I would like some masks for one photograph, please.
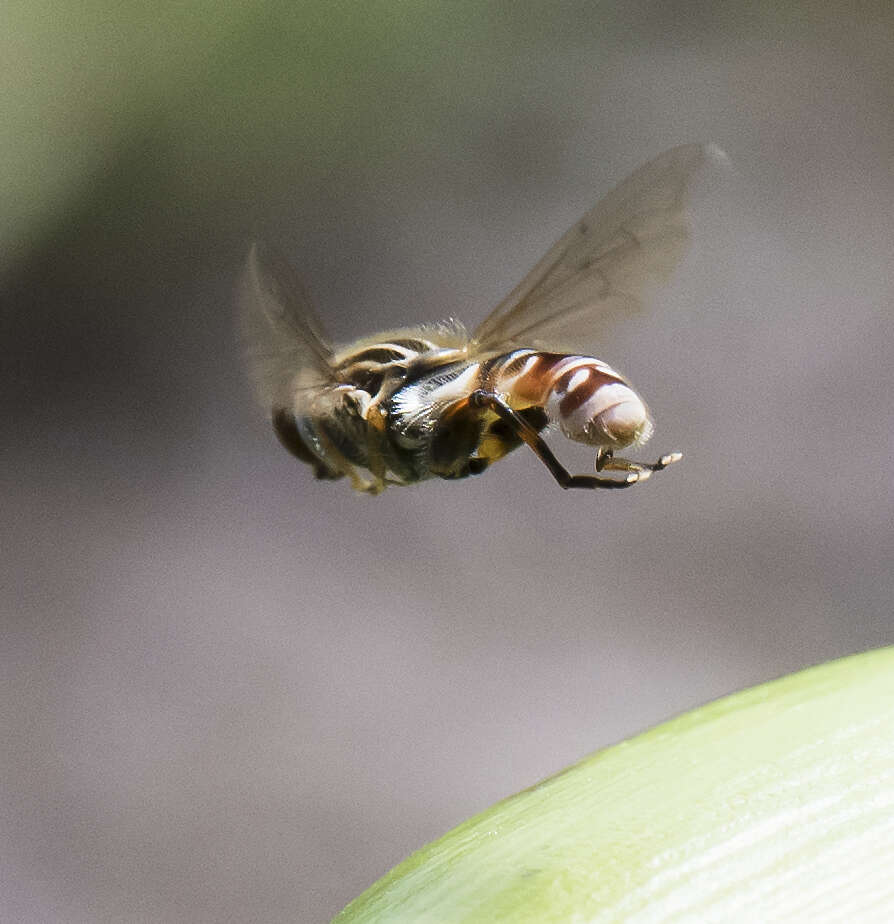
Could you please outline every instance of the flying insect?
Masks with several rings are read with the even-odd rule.
[[[611,315],[635,314],[649,288],[662,281],[681,260],[691,235],[686,209],[695,178],[708,163],[726,159],[716,146],[691,144],[673,148],[638,169],[577,222],[472,333],[455,319],[377,334],[339,348],[332,347],[297,275],[278,253],[255,244],[250,252],[240,286],[241,315],[252,377],[281,444],[322,479],[348,478],[355,490],[376,495],[388,485],[408,485],[434,478],[457,479],[479,474],[523,443],[533,451],[562,488],[621,489],[641,482],[683,457],[679,451],[663,454],[655,462],[638,462],[615,453],[645,444],[654,428],[647,406],[626,379],[606,363],[581,350]],[[558,460],[542,434],[549,426],[596,450],[594,474],[571,474]]]

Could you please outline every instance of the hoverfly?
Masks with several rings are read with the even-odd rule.
[[[615,451],[644,444],[654,429],[645,403],[621,375],[599,359],[575,352],[606,314],[635,309],[648,286],[666,276],[682,257],[690,234],[685,209],[694,178],[706,163],[725,159],[717,147],[692,144],[673,148],[641,167],[576,223],[471,334],[456,320],[376,334],[336,350],[330,344],[302,286],[285,259],[256,245],[251,249],[241,286],[241,307],[250,363],[260,398],[269,409],[274,430],[285,448],[312,468],[318,479],[349,478],[354,489],[377,495],[388,485],[408,485],[434,477],[457,479],[480,473],[512,450],[526,443],[563,488],[627,488],[682,458],[673,451],[648,464],[617,456]],[[541,434],[552,423],[568,438],[596,448],[595,474],[572,475],[558,460]]]

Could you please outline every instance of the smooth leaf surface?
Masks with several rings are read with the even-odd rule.
[[[836,661],[718,700],[587,758],[563,772],[490,808],[409,857],[344,909],[334,920],[339,924],[367,922],[480,922],[827,921],[892,921],[894,911],[894,647]]]

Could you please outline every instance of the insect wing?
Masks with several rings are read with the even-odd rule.
[[[291,406],[297,389],[332,381],[331,363],[332,350],[311,305],[310,298],[289,263],[276,250],[256,244],[250,249],[239,287],[239,310],[250,374],[261,402],[268,409]]]
[[[583,337],[596,335],[610,316],[635,313],[648,289],[664,280],[682,259],[691,235],[686,208],[695,179],[708,164],[726,164],[726,155],[714,145],[693,144],[672,148],[639,168],[576,223],[552,248],[476,330],[474,337],[481,349],[491,350],[518,345],[560,348],[581,347]]]

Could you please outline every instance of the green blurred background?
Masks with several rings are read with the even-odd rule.
[[[408,852],[489,804],[597,748],[716,695],[831,657],[894,641],[892,322],[894,214],[894,9],[888,3],[261,3],[15,3],[0,10],[0,315],[3,344],[2,543],[3,862],[0,918],[18,921],[323,921]],[[715,140],[738,168],[730,188],[703,203],[697,246],[648,319],[606,332],[602,358],[629,374],[656,414],[655,450],[684,449],[685,462],[639,489],[603,498],[563,495],[531,456],[518,453],[480,479],[354,498],[344,485],[318,484],[275,444],[244,383],[232,324],[232,286],[252,238],[277,240],[303,274],[336,338],[448,315],[479,321],[574,219],[639,163],[679,142]],[[564,442],[559,457],[583,472],[593,460]]]

